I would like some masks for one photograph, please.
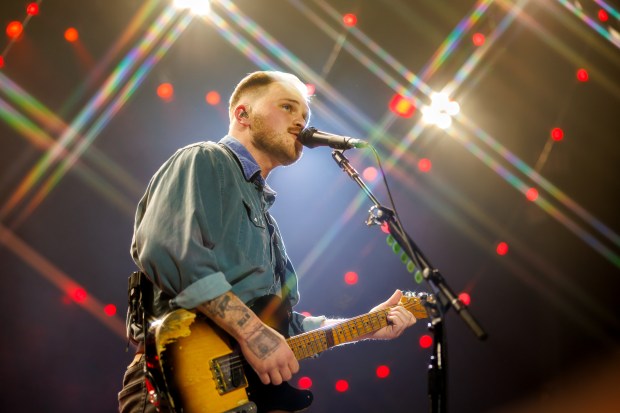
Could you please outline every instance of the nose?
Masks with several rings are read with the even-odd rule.
[[[303,117],[299,117],[295,119],[295,126],[301,128],[299,129],[304,129],[306,122],[304,118]]]

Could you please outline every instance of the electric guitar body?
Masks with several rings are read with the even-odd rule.
[[[237,344],[230,336],[202,314],[182,309],[172,312],[152,323],[146,338],[147,386],[151,403],[176,413],[264,413],[273,410],[302,411],[311,405],[313,397],[310,391],[297,389],[286,382],[280,385],[264,385],[245,360]],[[288,338],[287,342],[299,360],[313,356],[333,346],[353,341],[358,337],[388,325],[387,310],[380,310],[347,320],[341,323]],[[286,336],[288,329],[288,315],[277,296],[265,296],[255,301],[250,307],[264,322]],[[424,304],[430,296],[424,295],[412,296],[403,297],[400,303],[418,318],[426,318],[427,314]]]

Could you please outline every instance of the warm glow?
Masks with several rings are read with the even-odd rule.
[[[362,173],[363,178],[368,181],[372,182],[373,181],[377,178],[378,174],[378,170],[374,167],[366,167]]]
[[[469,294],[465,292],[463,292],[459,294],[458,297],[461,302],[467,306],[470,304],[471,300],[471,298]]]
[[[376,376],[379,378],[386,378],[389,376],[390,372],[389,366],[381,365],[377,367],[376,372]]]
[[[481,33],[475,33],[472,37],[472,41],[474,45],[478,47],[483,45],[485,42],[485,36]]]
[[[115,305],[113,304],[109,304],[104,307],[104,311],[106,315],[110,316],[114,316],[115,315],[117,310]]]
[[[343,15],[343,22],[346,26],[351,27],[355,26],[357,22],[357,18],[355,14],[350,13]]]
[[[177,8],[182,9],[186,9],[190,10],[193,14],[200,15],[206,15],[210,13],[211,9],[209,0],[174,0],[173,5]]]
[[[589,78],[589,75],[586,69],[580,68],[577,72],[577,79],[581,82],[587,82]]]
[[[79,35],[78,31],[74,28],[71,27],[66,30],[64,34],[65,39],[69,42],[74,42],[78,40],[79,36]]]
[[[338,380],[335,385],[335,389],[339,392],[345,392],[348,390],[349,386],[348,382],[345,380]]]
[[[206,94],[206,95],[205,99],[208,104],[214,106],[220,103],[221,99],[221,98],[220,94],[216,91],[211,91]]]
[[[157,91],[157,95],[163,100],[168,102],[172,100],[174,96],[174,89],[171,83],[163,83],[158,86]]]
[[[534,201],[537,199],[539,194],[537,189],[535,188],[529,188],[526,192],[526,197],[528,200],[533,202]]]
[[[4,57],[0,55],[0,69],[4,67],[5,63]]]
[[[349,285],[353,285],[357,283],[359,278],[357,273],[352,271],[349,271],[344,275],[344,279],[345,283]]]
[[[499,242],[496,248],[497,255],[503,256],[507,254],[509,248],[507,243],[505,242]]]
[[[73,290],[70,294],[71,297],[75,302],[80,303],[84,303],[87,299],[88,295],[85,289],[78,287]]]
[[[394,113],[401,117],[405,118],[409,118],[413,115],[415,111],[415,107],[413,103],[405,97],[399,94],[394,94],[389,104],[389,109]]]
[[[22,34],[23,30],[23,26],[21,22],[17,21],[12,21],[7,25],[6,32],[8,37],[12,39],[16,39]]]
[[[551,138],[555,141],[560,141],[563,139],[564,135],[563,129],[555,127],[557,128],[552,129],[551,134]]]
[[[429,159],[425,158],[423,158],[418,161],[418,168],[421,172],[426,173],[430,171],[432,167],[432,163]]]
[[[428,348],[432,345],[433,341],[432,337],[428,335],[424,335],[420,337],[419,342],[420,346],[423,348]]]
[[[39,5],[36,3],[31,3],[27,5],[26,10],[27,14],[31,16],[33,16],[38,15],[39,11]]]
[[[316,90],[316,89],[315,85],[311,84],[306,84],[307,91],[307,95],[309,96],[313,96],[315,94]]]
[[[305,376],[300,378],[299,379],[297,384],[300,389],[305,390],[310,389],[312,386],[312,381],[309,377]]]

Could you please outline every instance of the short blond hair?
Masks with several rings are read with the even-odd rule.
[[[289,73],[277,71],[257,71],[248,74],[238,83],[230,97],[229,102],[229,113],[232,117],[232,112],[243,96],[249,93],[253,93],[276,82],[283,82],[291,84],[298,89],[307,102],[309,101],[308,91],[306,85],[296,76]]]

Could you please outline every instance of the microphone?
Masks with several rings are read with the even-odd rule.
[[[300,142],[305,146],[309,148],[314,148],[320,146],[328,146],[335,149],[340,149],[342,150],[356,148],[363,148],[369,146],[369,143],[360,139],[350,138],[352,137],[342,136],[320,131],[313,127],[308,127],[301,131],[298,137]]]

